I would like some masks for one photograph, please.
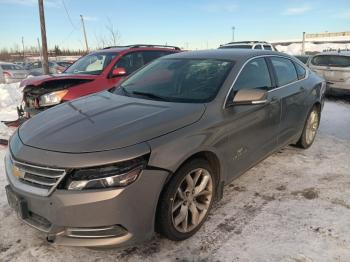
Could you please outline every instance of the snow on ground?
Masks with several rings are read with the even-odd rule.
[[[154,261],[295,261],[303,262],[314,261],[350,261],[350,119],[350,104],[327,101],[323,113],[319,133],[313,146],[307,150],[302,150],[292,147],[288,147],[271,156],[243,175],[225,188],[224,197],[212,210],[208,220],[196,235],[184,242],[173,242],[157,236],[150,241],[139,246],[121,250],[117,249],[99,251],[83,248],[64,247],[47,244],[44,235],[19,221],[7,205],[4,188],[7,182],[4,173],[4,163],[0,160],[0,261]],[[0,150],[0,158],[4,158],[5,150]]]
[[[16,107],[21,103],[22,97],[22,93],[20,88],[19,87],[19,83],[15,83],[11,84],[0,84],[0,121],[9,121],[16,120],[17,118],[17,111]]]

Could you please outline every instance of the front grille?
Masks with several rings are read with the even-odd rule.
[[[41,195],[47,195],[51,194],[55,190],[57,186],[64,177],[66,173],[64,169],[60,169],[45,167],[36,166],[20,162],[13,161],[14,168],[16,168],[18,175],[14,175],[22,183],[34,188],[40,189],[40,193],[37,193]],[[35,190],[32,191],[35,193]]]

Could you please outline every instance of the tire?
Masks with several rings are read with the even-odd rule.
[[[171,240],[178,241],[184,240],[195,234],[206,220],[212,206],[216,191],[216,178],[212,168],[206,160],[198,158],[185,163],[174,175],[170,181],[163,190],[158,207],[156,226],[158,232],[164,236]],[[195,187],[191,187],[188,182],[191,180],[187,177],[190,176],[195,184]],[[203,191],[198,191],[205,183],[207,185]],[[184,219],[182,214],[187,213]],[[195,209],[198,212],[196,216],[192,214],[196,214]]]
[[[320,110],[316,107],[318,106],[313,106],[313,107],[309,113],[305,123],[303,131],[301,136],[296,144],[297,147],[305,149],[309,148],[313,143],[316,136],[320,121]]]

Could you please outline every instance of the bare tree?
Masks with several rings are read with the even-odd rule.
[[[97,34],[95,31],[95,34],[94,34],[97,45],[97,49],[103,48],[109,46],[115,46],[119,44],[120,42],[121,36],[119,30],[115,28],[110,18],[107,18],[107,23],[105,26],[105,27],[107,34]]]
[[[118,30],[114,28],[114,26],[112,22],[108,16],[107,19],[106,29],[109,35],[109,41],[112,45],[116,46],[117,44],[120,40],[120,34]]]

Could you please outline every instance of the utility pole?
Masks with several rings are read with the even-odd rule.
[[[42,44],[42,54],[43,58],[42,63],[44,74],[49,74],[48,59],[47,41],[46,36],[46,31],[45,22],[44,9],[43,0],[38,0],[39,9],[40,21],[41,32]]]
[[[302,41],[302,47],[301,54],[304,55],[305,55],[305,34],[307,33],[303,32]]]
[[[236,41],[235,40],[235,26],[233,26],[232,29],[232,42]]]
[[[23,58],[23,62],[25,60],[25,56],[24,43],[24,38],[22,35],[22,44]]]
[[[39,38],[37,38],[38,46],[38,48],[40,56],[40,60],[43,65],[43,60],[41,48],[40,42]]]
[[[88,53],[89,51],[89,50],[87,38],[85,27],[83,16],[84,15],[80,15],[81,19],[82,26],[84,35],[86,50]]]

